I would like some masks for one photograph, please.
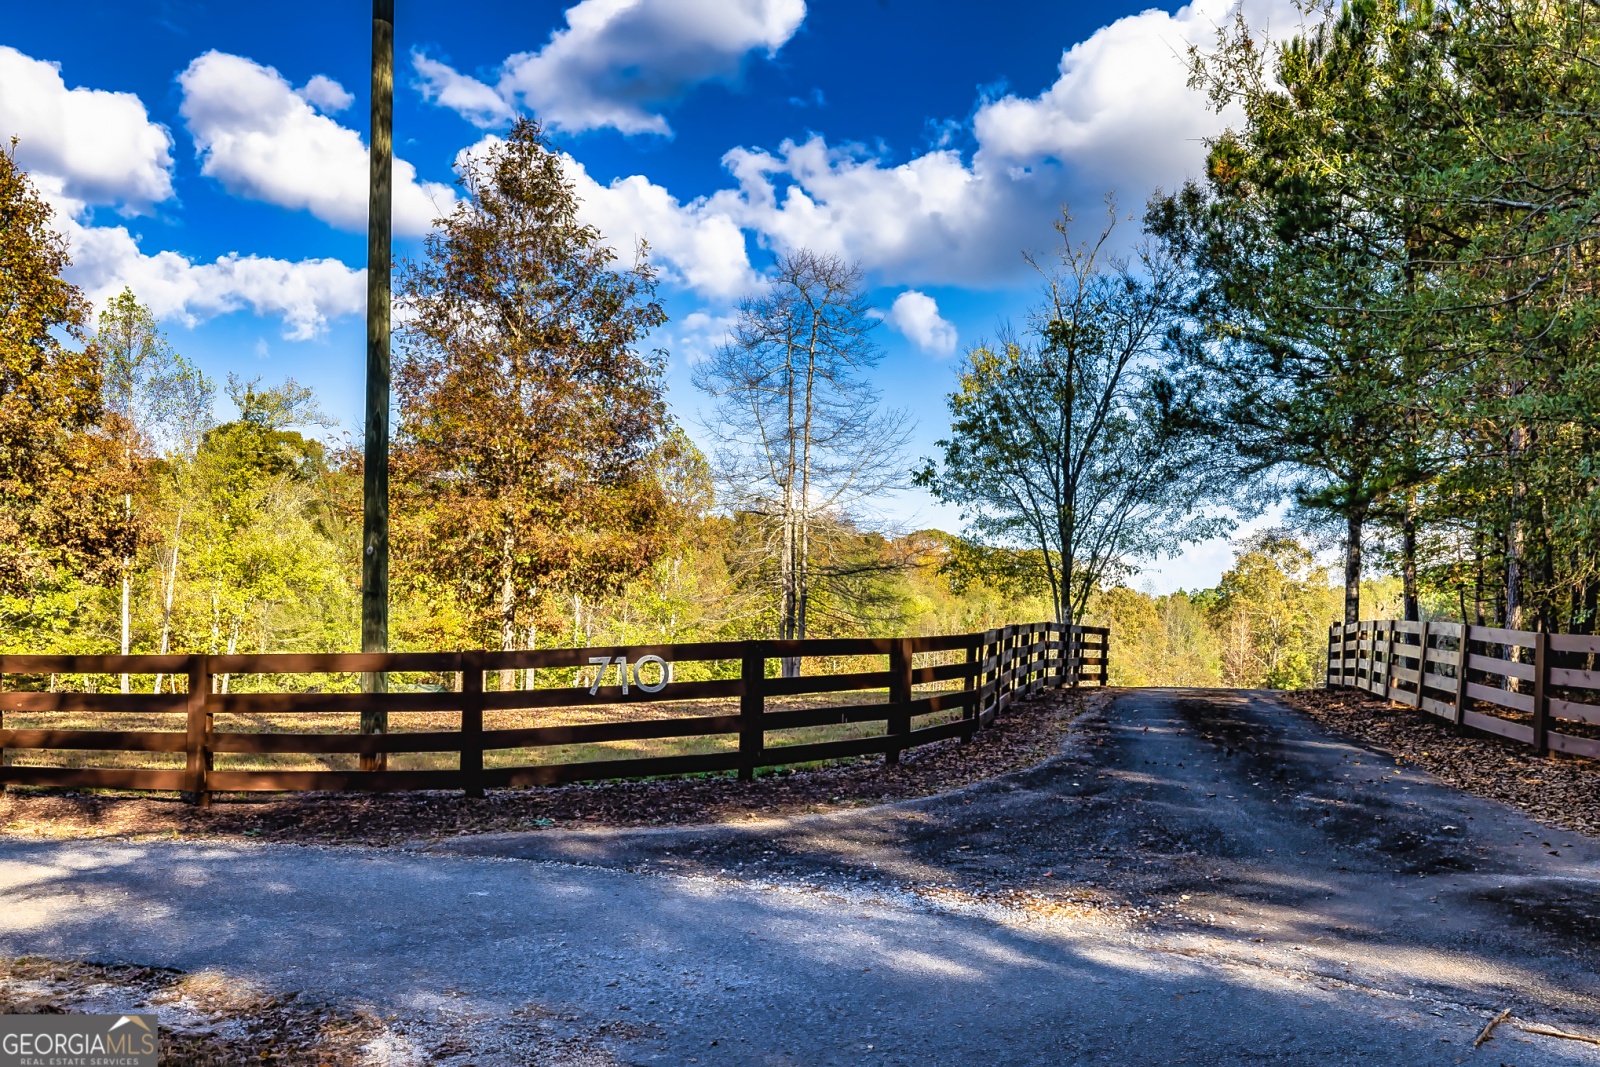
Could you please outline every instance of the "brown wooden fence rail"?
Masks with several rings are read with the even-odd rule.
[[[1329,640],[1328,685],[1356,687],[1459,724],[1532,745],[1540,755],[1553,750],[1600,759],[1600,732],[1589,728],[1600,722],[1600,636],[1532,632],[1452,623],[1381,620],[1331,626]]]
[[[183,791],[204,805],[214,792],[326,790],[375,791],[459,788],[476,797],[486,788],[546,785],[583,780],[731,771],[750,779],[756,768],[881,753],[893,764],[907,748],[951,737],[968,739],[1015,700],[1047,687],[1107,681],[1109,630],[1040,622],[971,634],[928,637],[729,642],[504,652],[125,656],[0,656],[0,785]],[[459,729],[376,734],[341,732],[218,732],[214,716],[348,713],[351,719],[369,711],[459,713]],[[417,672],[457,676],[454,691],[373,694],[337,692],[219,692],[222,676],[351,674],[361,672]],[[547,746],[699,737],[737,734],[737,749],[708,753],[486,768],[485,752]],[[738,712],[485,730],[484,712],[737,698]],[[456,769],[302,770],[228,770],[213,767],[215,754],[456,754]],[[184,714],[185,730],[5,729],[5,713],[69,713],[94,716]],[[11,755],[32,750],[184,754],[184,768],[12,766]],[[39,691],[41,676],[119,674],[185,677],[184,692],[166,694]],[[770,678],[771,660],[793,657],[887,657],[887,670]],[[573,687],[488,689],[485,673],[578,667],[589,674]],[[812,743],[767,744],[770,731],[882,720],[882,734]],[[874,702],[771,710],[767,697],[873,691]],[[665,664],[736,660],[740,676],[708,681],[672,681]],[[918,666],[916,656],[929,654],[951,662]],[[946,721],[920,725],[913,720],[940,713]]]

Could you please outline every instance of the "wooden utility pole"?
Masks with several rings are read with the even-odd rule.
[[[362,652],[388,652],[389,457],[392,151],[394,0],[373,0],[370,147],[369,151],[368,282],[362,583]],[[369,710],[361,712],[362,734],[387,733],[387,711]],[[362,675],[363,692],[387,692],[387,673],[372,672]],[[376,770],[386,767],[386,754],[362,754],[361,769]]]

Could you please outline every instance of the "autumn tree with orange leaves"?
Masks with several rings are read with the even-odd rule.
[[[97,350],[81,343],[90,307],[80,290],[61,277],[70,261],[66,239],[52,226],[52,211],[14,160],[13,150],[0,148],[0,593],[28,596],[51,583],[58,572],[75,572],[99,580],[135,549],[138,531],[118,505],[134,479],[116,468],[114,438],[101,402],[101,370]]]
[[[578,222],[578,200],[539,124],[526,120],[465,162],[459,182],[466,195],[426,240],[423,260],[404,266],[399,294],[402,318],[396,379],[399,425],[393,457],[399,580],[448,592],[471,614],[478,632],[497,630],[501,649],[521,648],[543,604],[560,597],[603,594],[650,566],[672,535],[676,508],[660,482],[661,450],[675,441],[661,391],[665,354],[643,349],[648,332],[666,321],[642,246],[632,268],[622,269],[596,229]]]

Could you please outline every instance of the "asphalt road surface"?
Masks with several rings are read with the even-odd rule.
[[[1527,1033],[1508,1023],[1476,1051],[1471,1039],[1503,1007],[1524,1023],[1600,1034],[1600,842],[1545,828],[1500,805],[1461,794],[1363,745],[1332,737],[1262,693],[1148,690],[1123,693],[1048,764],[944,796],[847,813],[697,830],[533,833],[466,838],[418,851],[0,840],[0,952],[214,970],[266,986],[371,1007],[389,1021],[374,1058],[391,1063],[630,1065],[1394,1064],[1600,1064],[1600,1046]]]

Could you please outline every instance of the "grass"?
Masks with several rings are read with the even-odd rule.
[[[737,733],[669,738],[487,750],[486,769],[736,751]],[[737,697],[717,700],[686,700],[486,712],[484,726],[488,730],[588,724],[739,713]],[[4,726],[10,729],[141,731],[185,731],[184,715],[171,713],[61,712],[40,713],[5,711]],[[184,754],[61,749],[22,749],[5,752],[9,765],[23,767],[182,769]],[[354,712],[279,715],[217,714],[213,726],[217,733],[304,733],[355,734],[360,720]],[[253,754],[216,753],[215,770],[355,770],[359,758],[353,754]],[[767,731],[767,748],[882,735],[884,721],[864,722]],[[767,698],[767,711],[887,702],[887,692],[881,689],[808,696]],[[458,712],[396,712],[389,715],[390,733],[460,730]],[[459,758],[456,751],[390,754],[389,765],[394,770],[456,769]],[[913,729],[959,718],[957,710],[915,717]],[[918,696],[951,686],[918,686]]]

